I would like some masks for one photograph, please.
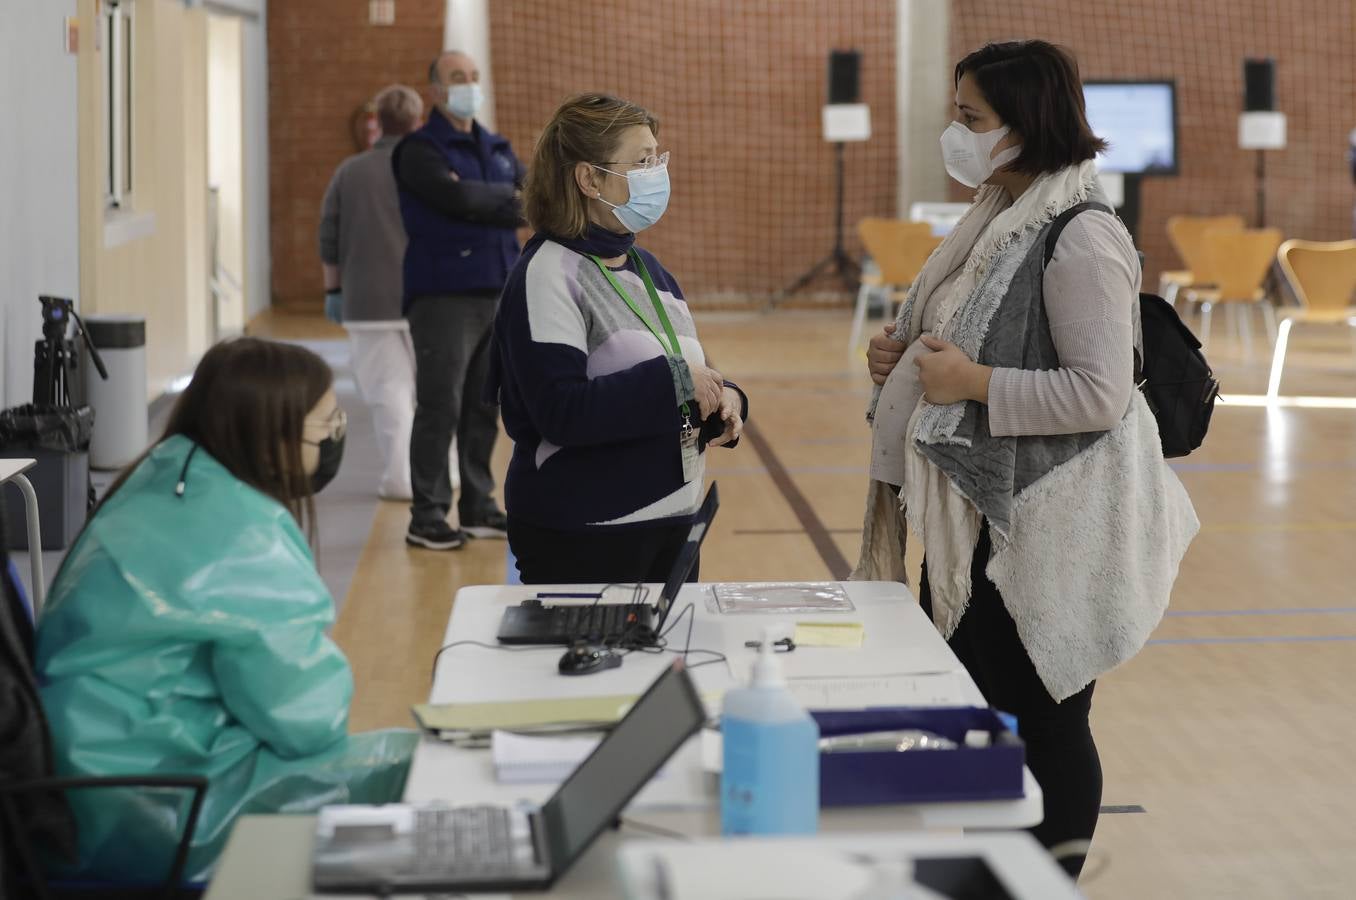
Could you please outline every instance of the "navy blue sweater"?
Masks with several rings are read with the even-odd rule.
[[[496,392],[507,432],[515,444],[504,489],[508,516],[541,527],[569,530],[658,525],[689,518],[699,505],[705,463],[691,482],[683,481],[680,447],[681,405],[688,401],[694,427],[700,424],[687,362],[706,364],[692,318],[676,281],[648,251],[639,250],[678,337],[684,359],[669,359],[660,343],[616,293],[592,259],[538,233],[528,243],[505,285],[496,316],[489,388]],[[641,279],[629,261],[612,272],[662,335]]]

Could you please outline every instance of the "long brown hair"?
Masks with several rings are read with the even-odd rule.
[[[300,346],[247,337],[224,341],[210,348],[197,366],[191,381],[175,403],[160,442],[177,435],[184,435],[228,470],[232,475],[284,505],[313,540],[314,507],[309,478],[304,469],[301,453],[305,418],[334,383],[332,370],[317,354]],[[118,477],[103,499],[106,504],[151,451],[147,451]]]
[[[580,238],[589,227],[585,199],[576,185],[574,170],[578,163],[604,164],[611,161],[625,129],[638,125],[645,125],[657,136],[659,128],[658,119],[644,107],[607,94],[587,93],[568,98],[557,110],[538,139],[524,188],[524,209],[526,217],[535,229],[564,238]]]

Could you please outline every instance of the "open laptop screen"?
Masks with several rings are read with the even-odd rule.
[[[701,728],[706,718],[701,699],[680,659],[673,662],[543,807],[542,815],[548,836],[552,875],[559,878],[605,827],[613,823],[629,801],[650,780],[687,739]]]
[[[719,497],[716,483],[712,482],[700,507],[694,518],[685,544],[678,554],[655,606],[654,627],[656,633],[661,631],[670,609],[682,586],[686,581],[697,559],[701,545],[708,532],[719,505]]]

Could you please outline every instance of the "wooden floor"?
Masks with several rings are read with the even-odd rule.
[[[1250,360],[1219,320],[1210,354],[1225,389],[1206,447],[1176,465],[1204,525],[1182,566],[1171,610],[1152,642],[1137,658],[1099,683],[1092,717],[1105,771],[1104,804],[1132,811],[1103,814],[1083,887],[1092,899],[1181,897],[1356,897],[1356,594],[1352,576],[1356,545],[1356,409],[1259,408],[1228,402],[1231,395],[1263,393],[1269,350],[1261,337]],[[755,432],[734,451],[715,450],[707,472],[721,483],[722,509],[703,555],[703,580],[817,579],[841,575],[858,550],[869,439],[861,415],[869,387],[861,365],[845,353],[848,314],[788,313],[699,316],[700,334],[713,363],[751,396]],[[475,541],[463,552],[441,554],[408,550],[401,541],[408,513],[402,504],[381,504],[335,633],[354,664],[358,686],[352,717],[354,728],[409,724],[408,705],[426,697],[432,661],[458,587],[504,580],[505,544]],[[1356,397],[1353,345],[1344,330],[1299,329],[1292,340],[1285,394]],[[324,336],[284,317],[258,330],[282,336]],[[496,452],[499,473],[507,462],[507,441]]]

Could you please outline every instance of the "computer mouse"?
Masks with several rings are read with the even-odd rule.
[[[609,647],[582,643],[578,643],[565,652],[558,662],[558,672],[563,675],[583,675],[619,667],[624,657]]]

